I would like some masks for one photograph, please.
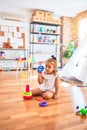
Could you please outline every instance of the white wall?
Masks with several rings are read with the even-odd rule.
[[[0,25],[4,25],[17,26],[24,27],[25,28],[26,40],[26,45],[27,49],[29,46],[29,24],[32,13],[32,10],[31,12],[26,10],[14,9],[9,8],[11,9],[8,8],[5,8],[1,9],[0,7]],[[2,13],[4,12],[11,13],[25,16],[25,21],[23,22],[22,20],[21,22],[8,20],[3,20],[2,17]]]
[[[32,11],[25,10],[21,10],[16,8],[17,9],[3,7],[1,8],[0,9],[0,25],[14,26],[19,27],[24,27],[25,29],[25,43],[26,49],[30,50],[29,49],[29,24],[32,13]],[[25,20],[23,21],[18,21],[6,20],[2,19],[2,14],[3,12],[8,13],[14,14],[21,15],[25,16]],[[5,66],[10,67],[16,67],[17,65],[17,63],[12,61],[11,60],[9,64],[9,61],[7,61],[3,60],[5,61],[0,61],[0,65],[1,63],[3,67],[7,67]],[[19,55],[19,56],[24,54],[24,53],[23,51],[19,52],[17,50],[17,55]],[[13,55],[11,51],[9,51],[5,53],[10,53],[8,54],[12,56],[12,54],[13,56],[15,52],[16,53],[14,50]],[[23,54],[19,54],[22,53],[23,53]],[[28,53],[29,55],[29,52]]]

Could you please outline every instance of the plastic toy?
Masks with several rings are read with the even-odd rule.
[[[26,85],[26,92],[24,92],[23,97],[25,99],[32,99],[32,91],[31,93],[29,85]]]
[[[19,62],[22,61],[26,61],[26,57],[19,57],[15,59]]]
[[[43,101],[43,98],[41,97],[37,97],[36,100],[39,101]]]
[[[38,72],[40,72],[44,71],[44,66],[43,65],[39,65],[37,69],[38,69]]]
[[[0,59],[6,58],[4,57],[6,56],[4,51],[0,51]]]
[[[36,62],[36,59],[34,58],[31,59],[32,62]]]
[[[40,101],[39,106],[44,107],[48,106],[48,103],[44,101],[42,102],[41,103]]]
[[[28,72],[24,71],[21,76],[23,78],[25,78],[27,75],[27,73]]]
[[[85,108],[82,108],[76,112],[77,115],[81,115],[86,116],[87,114],[87,106],[83,107]],[[79,109],[79,106],[77,106],[76,109]]]

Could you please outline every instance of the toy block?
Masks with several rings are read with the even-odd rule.
[[[4,32],[2,31],[0,31],[0,36],[4,36]]]

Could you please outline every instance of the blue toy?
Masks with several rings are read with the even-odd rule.
[[[44,71],[44,66],[43,65],[39,65],[37,69],[39,73],[40,71],[40,73]]]
[[[48,103],[44,101],[43,101],[39,103],[39,106],[44,107],[48,106]]]

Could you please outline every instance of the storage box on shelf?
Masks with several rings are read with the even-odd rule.
[[[59,24],[57,25],[61,24],[60,20],[56,19],[53,18],[53,12],[50,12],[37,10],[35,11],[34,12],[32,16],[31,21],[31,22],[35,21],[38,22],[42,22],[52,24]]]
[[[45,18],[49,18],[52,19],[53,17],[53,13],[51,12],[44,12],[44,16]]]
[[[36,21],[40,22],[40,18],[36,16],[33,16],[31,19],[31,23],[32,21]]]
[[[35,10],[32,16],[41,17],[39,18],[44,17],[44,11],[36,10]]]

